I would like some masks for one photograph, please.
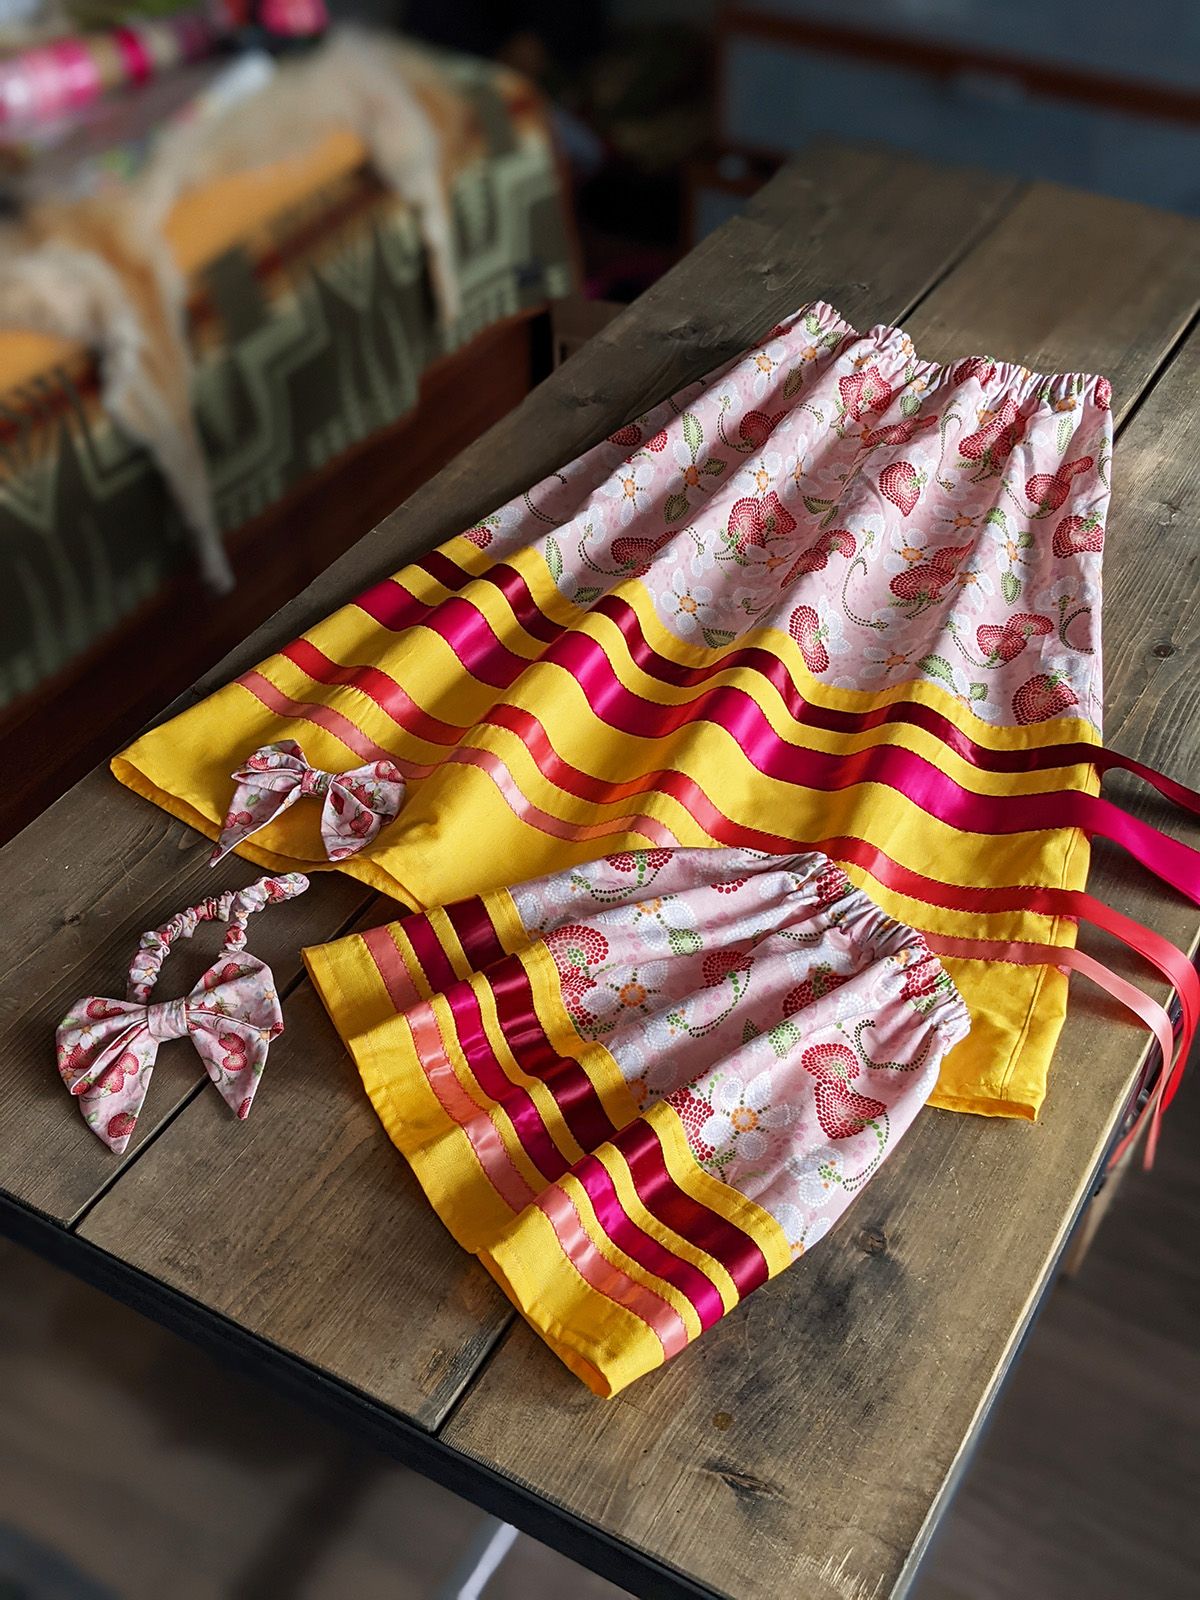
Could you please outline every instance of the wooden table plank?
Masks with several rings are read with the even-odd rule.
[[[445,1440],[738,1600],[786,1594],[864,1600],[902,1589],[964,1449],[1003,1374],[1106,1145],[1146,1038],[1105,999],[1077,981],[1042,1120],[1035,1127],[929,1112],[817,1254],[759,1292],[682,1357],[607,1404],[595,1401],[548,1359],[527,1327],[515,1325],[444,1431]],[[1143,212],[1133,250],[1142,272],[1170,258],[1168,295],[1161,276],[1142,285],[1130,310],[1131,277],[1095,253],[1058,262],[1058,239],[1095,238],[1124,219],[1124,205],[1037,188],[1026,197],[907,321],[921,356],[982,351],[1018,357],[1032,327],[1033,360],[1045,370],[1086,365],[1117,373],[1126,398],[1143,393],[1193,309],[1200,224]],[[1165,763],[1184,781],[1200,779],[1195,551],[1188,538],[1200,512],[1198,477],[1183,436],[1197,378],[1195,341],[1152,391],[1119,444],[1110,528],[1111,692],[1124,749]],[[1197,932],[1196,910],[1107,857],[1092,874],[1093,891],[1130,908],[1187,946]],[[1163,661],[1154,646],[1167,634],[1175,651]],[[1174,832],[1200,842],[1200,828],[1176,826]],[[1057,233],[1030,229],[1052,215]]]
[[[1195,219],[1039,182],[1026,191],[1005,218],[912,317],[906,327],[923,358],[944,362],[969,353],[983,353],[1043,372],[1070,370],[1105,374],[1114,388],[1114,421],[1126,415],[1200,308],[1200,238]],[[967,330],[973,342],[968,352],[961,343]]]
[[[795,165],[761,193],[747,215],[722,229],[614,323],[605,336],[563,368],[208,674],[183,700],[193,700],[250,666],[378,578],[387,575],[572,457],[646,405],[742,348],[771,322],[807,298],[829,293],[851,317],[901,316],[1013,199],[1014,183],[973,173],[947,173],[893,154],[832,148]],[[125,790],[99,768],[0,852],[0,886],[15,912],[4,939],[9,958],[0,979],[0,1055],[10,1116],[0,1122],[0,1187],[60,1220],[69,1220],[123,1168],[65,1109],[52,1065],[51,1032],[75,995],[120,979],[139,932],[214,888],[249,881],[247,864],[234,860],[210,874],[205,842]],[[331,890],[324,876],[302,903],[270,920],[279,934],[281,982],[296,976],[295,949],[330,938],[369,897],[348,881]],[[166,1052],[127,1163],[200,1082],[182,1051]],[[54,986],[30,975],[53,974]]]

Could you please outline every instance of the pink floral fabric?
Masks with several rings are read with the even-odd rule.
[[[283,1031],[282,1015],[270,967],[245,951],[247,917],[268,903],[292,898],[308,889],[308,878],[293,872],[280,877],[267,877],[241,891],[231,891],[180,913],[162,927],[143,935],[130,967],[126,1001],[88,995],[74,1004],[56,1030],[58,1070],[89,1126],[114,1153],[123,1153],[131,1138],[146,1095],[160,1042],[188,1035],[218,1091],[241,1120],[248,1116],[272,1039]],[[160,969],[176,938],[191,938],[200,923],[211,920],[229,922],[221,955],[186,997],[154,1003],[152,998]]]
[[[942,366],[921,359],[902,330],[881,325],[860,335],[824,302],[797,311],[727,367],[620,429],[604,442],[466,535],[498,558],[536,541],[562,594],[584,607],[625,579],[640,578],[666,628],[680,639],[716,649],[765,626],[792,636],[813,676],[834,687],[872,692],[923,678],[939,683],[989,723],[1029,724],[1067,713],[1101,725],[1100,574],[1112,450],[1111,389],[1107,379],[1076,374],[1046,376],[981,356]]]
[[[785,1230],[796,1255],[820,1239],[897,1143],[934,1087],[941,1058],[969,1031],[967,1012],[951,980],[919,934],[889,918],[826,857],[812,853],[783,858],[734,849],[651,849],[623,853],[511,890],[523,926],[542,935],[556,965],[566,1006],[581,1036],[604,1043],[640,1105],[667,1099],[680,1114],[698,1164],[767,1210]]]
[[[406,786],[400,771],[392,762],[382,760],[342,773],[331,773],[310,767],[298,742],[288,739],[258,748],[232,776],[236,788],[209,865],[215,865],[241,842],[264,827],[299,800],[307,797],[321,802],[320,836],[329,861],[345,860],[371,842],[384,824],[395,819],[403,803]]]

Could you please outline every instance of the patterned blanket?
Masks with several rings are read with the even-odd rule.
[[[372,174],[355,140],[335,138],[307,159],[219,183],[182,203],[171,227],[173,249],[188,273],[195,407],[221,527],[229,532],[269,507],[302,479],[413,409],[424,369],[498,320],[535,307],[571,286],[570,249],[555,158],[541,105],[521,79],[487,64],[457,57],[445,69],[479,114],[487,155],[459,174],[452,192],[464,313],[449,336],[434,318],[421,242],[411,212]],[[83,349],[16,331],[0,333],[0,705],[31,689],[100,637],[191,559],[177,511],[146,452],[120,435],[99,408],[95,367]]]

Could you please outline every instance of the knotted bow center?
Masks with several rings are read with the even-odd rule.
[[[300,794],[322,798],[328,793],[331,783],[336,775],[316,769],[308,768],[301,777]]]
[[[187,1001],[182,998],[147,1005],[146,1024],[151,1037],[158,1042],[184,1037],[188,1031]]]

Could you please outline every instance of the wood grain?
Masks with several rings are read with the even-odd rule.
[[[816,1600],[871,1600],[902,1588],[969,1440],[1001,1378],[1098,1162],[1145,1045],[1145,1035],[1095,992],[1076,982],[1042,1120],[1033,1128],[927,1111],[893,1160],[814,1256],[768,1286],[678,1360],[608,1404],[595,1401],[555,1367],[527,1328],[514,1326],[444,1433],[459,1447],[738,1600],[796,1592]],[[906,322],[921,355],[940,359],[977,350],[1019,354],[1046,371],[1085,365],[1116,373],[1127,397],[1143,393],[1192,314],[1200,224],[1141,212],[1135,249],[1143,269],[1167,263],[1167,274],[1137,285],[1099,253],[1059,260],[1062,241],[1099,238],[1128,208],[1039,186],[1017,205]],[[1200,511],[1195,468],[1182,439],[1197,378],[1191,345],[1134,416],[1117,451],[1117,489],[1109,524],[1111,685],[1123,747],[1195,782],[1200,736],[1196,683],[1196,568],[1187,533]],[[1188,946],[1196,931],[1196,910],[1107,856],[1092,874],[1091,888]],[[1164,635],[1175,653],[1154,653]],[[1198,841],[1197,828],[1173,830]]]

